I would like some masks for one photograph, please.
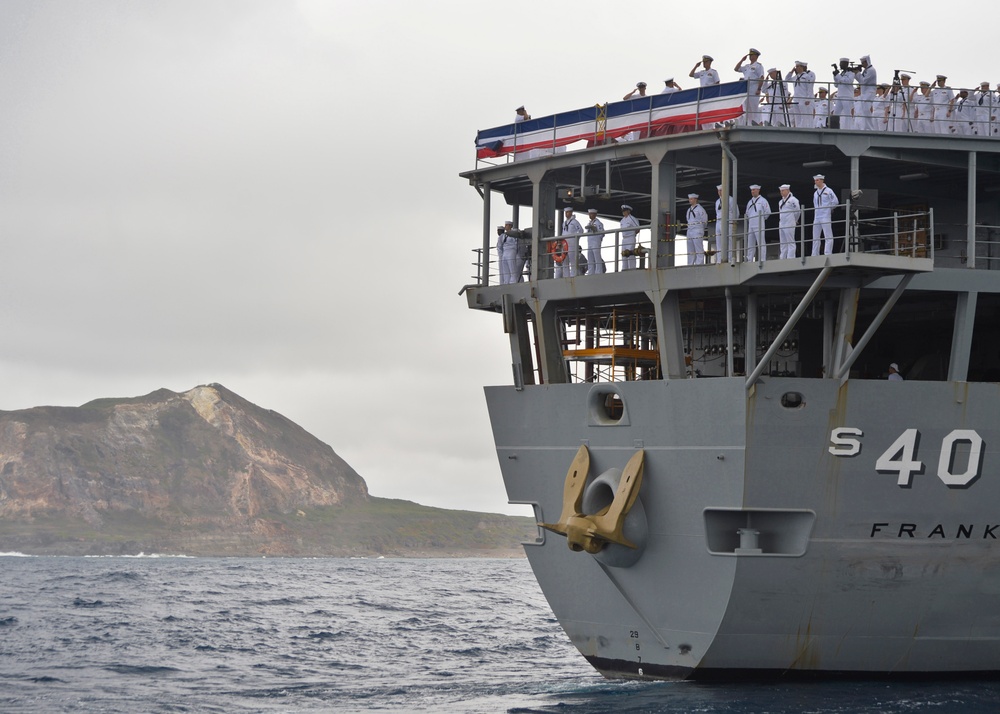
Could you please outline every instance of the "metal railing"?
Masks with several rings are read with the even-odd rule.
[[[742,108],[733,109],[732,103],[738,98],[757,103],[751,115],[758,124],[772,127],[870,131],[1000,138],[1000,92],[933,87],[925,95],[919,86],[897,85],[879,91],[873,99],[863,98],[855,84],[855,95],[848,97],[839,97],[836,82],[815,82],[811,98],[795,97],[791,80],[782,80],[784,91],[775,94],[779,102],[773,102],[765,80],[765,89],[758,95],[732,91],[736,85],[746,86],[746,82],[735,82],[663,95],[655,94],[623,101],[592,105],[588,108],[542,117],[527,124],[536,128],[532,131],[522,129],[523,124],[510,125],[514,148],[500,157],[504,161],[530,159],[576,148],[581,141],[589,147],[679,133],[716,129],[720,124],[747,125],[747,117]],[[631,117],[628,131],[616,131],[608,119],[609,109]],[[664,116],[668,109],[686,107],[675,116]],[[727,109],[717,109],[725,99]],[[551,137],[539,142],[541,134]],[[821,96],[820,88],[826,89],[826,96]]]

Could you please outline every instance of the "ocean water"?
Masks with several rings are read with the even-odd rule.
[[[1000,684],[988,682],[720,684],[619,682],[602,679],[571,646],[550,611],[524,559],[222,559],[166,557],[66,558],[1,556],[0,561],[0,712],[495,712],[573,714],[608,712],[842,713],[995,712],[1000,708]]]

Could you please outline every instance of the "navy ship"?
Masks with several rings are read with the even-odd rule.
[[[512,382],[484,389],[499,461],[510,503],[531,505],[540,530],[524,551],[553,612],[579,653],[607,677],[659,679],[770,677],[982,675],[1000,670],[1000,147],[993,124],[924,128],[911,116],[904,131],[801,126],[754,125],[743,120],[744,82],[593,107],[480,131],[475,169],[461,174],[483,199],[482,236],[475,244],[477,273],[463,291],[469,308],[497,315],[509,340]],[[813,251],[813,196],[819,174],[835,194],[832,251]],[[745,205],[755,183],[773,211],[760,225],[767,246],[748,261]],[[780,258],[779,187],[787,183],[798,198],[793,257]],[[687,216],[695,193],[711,219],[703,242],[705,264],[690,264]],[[597,254],[605,271],[563,265],[578,241],[580,255],[595,236],[604,236]],[[625,205],[641,223],[635,245],[619,226]],[[518,247],[501,280],[498,236]],[[567,207],[573,208],[585,235],[563,235]],[[739,203],[739,218],[716,225],[715,198],[726,216],[730,201]],[[595,208],[601,230],[585,218]]]

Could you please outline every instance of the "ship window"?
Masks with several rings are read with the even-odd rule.
[[[785,392],[781,398],[781,404],[783,407],[791,409],[796,408],[801,408],[804,404],[804,399],[802,394],[797,392]]]

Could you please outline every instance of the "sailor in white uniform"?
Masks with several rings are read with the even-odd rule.
[[[748,53],[741,58],[734,67],[734,71],[742,74],[747,84],[747,98],[745,104],[745,112],[739,123],[746,125],[755,125],[760,123],[760,96],[765,75],[764,68],[758,60],[760,53],[756,48],[750,48]]]
[[[952,122],[951,105],[955,98],[953,90],[946,86],[947,76],[938,73],[935,82],[930,91],[931,101],[933,108],[934,133],[941,134],[951,134],[951,126]]]
[[[813,124],[813,109],[815,74],[809,70],[806,61],[797,60],[793,69],[786,75],[785,80],[791,85],[793,98],[789,113],[794,117],[792,122],[793,126],[801,128],[811,128]]]
[[[858,74],[857,78],[861,91],[860,99],[855,114],[857,127],[870,131],[877,131],[881,124],[880,117],[874,114],[875,109],[874,104],[878,85],[876,69],[871,65],[870,55],[864,55],[860,60],[862,71]]]
[[[837,118],[836,126],[842,129],[854,128],[852,124],[852,109],[854,102],[854,91],[855,73],[849,69],[850,65],[850,58],[842,57],[839,62],[840,70],[834,70],[834,81],[836,96],[833,113]]]
[[[561,237],[568,244],[568,253],[562,264],[556,264],[555,277],[572,277],[576,276],[576,270],[579,253],[579,236],[584,233],[582,226],[574,216],[572,207],[565,207]]]
[[[661,90],[660,94],[669,94],[678,92],[682,90],[682,89],[674,80],[672,77],[665,80],[664,81],[665,86],[663,90]]]
[[[501,284],[509,284],[517,282],[517,255],[518,241],[516,236],[512,235],[513,229],[513,222],[509,220],[504,223],[504,233],[499,237],[502,243],[502,247],[500,251],[500,261],[501,259],[500,272]]]
[[[830,102],[827,96],[828,91],[826,87],[821,87],[817,90],[818,96],[814,102],[813,126],[817,128],[826,128],[828,125],[828,121],[830,114]]]
[[[630,270],[636,268],[636,259],[635,255],[637,239],[640,223],[632,214],[632,207],[624,203],[621,207],[623,215],[620,225],[622,232],[622,270]]]
[[[706,212],[699,202],[699,195],[695,193],[688,194],[689,206],[687,213],[687,233],[688,255],[688,265],[700,265],[705,263],[703,243],[708,217]]]
[[[767,72],[768,79],[764,85],[764,92],[766,99],[766,105],[762,107],[761,118],[763,124],[778,127],[787,125],[788,115],[786,101],[785,87],[778,70],[772,67]]]
[[[973,134],[973,123],[975,119],[974,100],[971,98],[967,89],[960,89],[957,95],[951,104],[951,129],[953,134],[967,136]]]
[[[508,284],[507,271],[507,264],[505,260],[505,245],[507,240],[507,236],[505,226],[497,226],[497,234],[498,236],[496,246],[497,265],[499,284]]]
[[[710,55],[703,55],[702,60],[695,64],[689,74],[690,77],[699,79],[700,86],[705,86],[718,85],[720,82],[719,72],[711,67],[713,59]],[[698,70],[699,65],[703,65],[705,69],[697,71]]]
[[[991,91],[989,82],[980,82],[980,86],[973,96],[973,104],[975,112],[974,132],[977,136],[988,137],[993,134],[993,127],[996,121],[996,98]]]
[[[926,81],[921,81],[918,88],[914,89],[910,94],[911,128],[915,133],[929,134],[934,132],[933,117],[933,105],[931,104],[930,83]]]
[[[833,251],[832,208],[839,204],[835,192],[825,184],[825,175],[818,174],[813,177],[815,188],[813,199],[815,211],[813,227],[812,256],[820,255],[820,248],[821,236],[825,238],[822,254],[829,255]]]
[[[605,264],[601,255],[601,247],[604,236],[603,232],[604,228],[603,224],[598,217],[598,212],[596,208],[588,209],[589,222],[586,224],[585,229],[588,233],[587,240],[587,275],[605,274]]]
[[[795,230],[800,218],[801,208],[799,201],[791,192],[789,184],[780,185],[781,198],[778,203],[780,248],[779,258],[796,258]]]
[[[716,218],[715,235],[716,254],[713,262],[717,263],[722,262],[722,233],[723,219],[722,196],[722,185],[717,185],[717,191],[718,197],[715,204],[715,214]],[[735,197],[730,197],[729,204],[730,223],[728,231],[729,248],[728,253],[729,261],[732,262],[735,254],[734,248],[736,238],[735,234],[736,222],[739,217],[739,212],[737,203]]]
[[[760,195],[760,184],[750,184],[751,198],[746,205],[745,214],[747,228],[746,251],[746,260],[751,263],[756,259],[757,249],[759,245],[761,263],[766,260],[765,224],[767,219],[771,214],[770,206],[766,198]]]

